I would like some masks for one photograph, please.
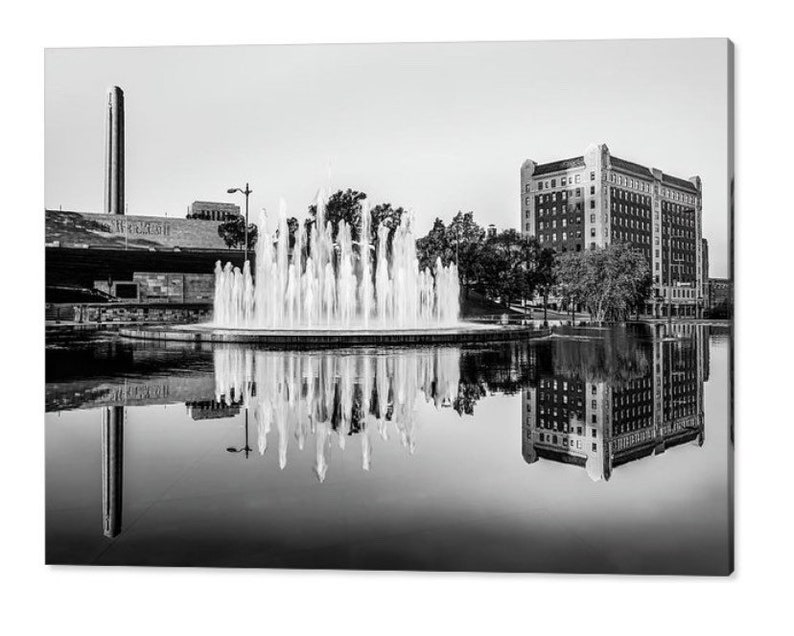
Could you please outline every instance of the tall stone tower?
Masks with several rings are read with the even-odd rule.
[[[109,90],[108,95],[106,118],[106,138],[104,199],[106,213],[123,215],[125,211],[125,170],[124,93],[120,87],[114,86]]]

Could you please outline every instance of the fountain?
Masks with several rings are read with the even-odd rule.
[[[342,219],[336,226],[325,218],[325,203],[320,192],[316,202],[316,216],[312,222],[299,221],[297,228],[290,232],[285,202],[281,201],[275,229],[268,232],[268,216],[263,209],[259,223],[259,240],[255,249],[254,272],[249,260],[240,268],[216,262],[213,316],[211,323],[120,329],[121,336],[169,341],[216,342],[238,342],[297,347],[314,346],[408,344],[445,344],[469,341],[499,341],[548,335],[546,330],[529,325],[507,325],[461,322],[459,276],[456,262],[444,265],[439,257],[434,268],[420,268],[411,215],[404,215],[394,229],[384,224],[372,228],[369,208],[362,204],[360,226],[355,228]]]
[[[322,199],[318,196],[316,220],[308,231],[306,223],[299,223],[291,247],[285,203],[281,201],[277,229],[272,234],[267,231],[267,214],[262,210],[259,226],[261,234],[256,249],[256,271],[253,277],[249,261],[241,269],[217,262],[215,272],[216,279],[213,326],[226,329],[255,329],[278,330],[423,329],[458,325],[460,291],[457,268],[454,262],[446,266],[437,258],[434,271],[419,268],[411,217],[405,215],[391,237],[385,225],[370,229],[370,214],[366,205],[362,207],[358,241],[353,240],[353,228],[343,219],[336,228],[324,220]]]

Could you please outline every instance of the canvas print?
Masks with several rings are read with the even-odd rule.
[[[514,572],[728,575],[733,569],[732,416],[732,45],[723,39],[682,40],[54,49],[45,55],[46,469],[46,560],[48,564]]]

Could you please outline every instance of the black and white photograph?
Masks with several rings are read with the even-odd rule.
[[[733,571],[733,466],[732,43],[717,38],[601,41],[51,48],[44,54],[45,414],[45,561],[49,565],[198,567],[725,576]]]

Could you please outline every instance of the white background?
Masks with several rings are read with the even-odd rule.
[[[791,343],[792,234],[791,172],[792,115],[790,18],[782,2],[553,2],[411,2],[220,2],[205,10],[196,2],[17,2],[4,6],[0,35],[2,75],[0,162],[4,268],[2,458],[0,462],[2,536],[0,624],[8,634],[44,632],[124,634],[182,632],[200,634],[236,630],[336,633],[500,633],[504,632],[607,633],[787,632],[790,627],[792,550],[790,433],[792,424]],[[43,415],[41,411],[43,379],[43,48],[64,46],[609,38],[730,36],[736,44],[737,144],[736,286],[737,572],[728,579],[522,575],[483,575],[44,567]]]

